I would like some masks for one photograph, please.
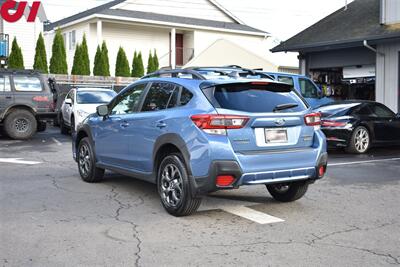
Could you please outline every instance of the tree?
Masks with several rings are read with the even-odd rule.
[[[142,57],[142,53],[140,51],[138,54],[137,60],[138,70],[137,68],[138,77],[140,77],[144,76],[144,66]]]
[[[68,67],[66,57],[66,53],[65,49],[64,40],[60,30],[59,28],[56,32],[53,42],[52,49],[52,56],[50,62],[50,73],[55,74],[68,74]]]
[[[103,59],[103,64],[105,64],[105,71],[103,76],[110,76],[110,69],[109,58],[107,46],[105,41],[103,41],[101,50],[102,52],[102,57],[103,55],[102,61]]]
[[[95,56],[94,63],[93,75],[98,76],[103,76],[105,68],[105,67],[102,60],[103,58],[102,52],[100,47],[98,44],[97,49]]]
[[[157,54],[156,49],[154,49],[153,61],[153,65],[156,72],[159,68],[159,62]]]
[[[74,75],[83,75],[83,65],[82,50],[82,46],[78,44],[77,43],[76,48],[73,63],[72,71],[71,74]]]
[[[138,75],[137,71],[138,67],[137,65],[138,61],[137,62],[138,56],[136,50],[134,53],[133,61],[132,59],[132,64],[131,77],[138,77]]]
[[[12,47],[11,52],[9,56],[8,63],[8,67],[11,69],[24,69],[24,62],[21,48],[19,46],[16,38],[15,36],[12,43]]]
[[[154,64],[153,57],[151,51],[149,53],[147,68],[147,74],[153,73],[155,71],[154,68]]]
[[[84,75],[89,76],[91,72],[90,69],[90,61],[89,56],[87,43],[86,36],[85,34],[83,37],[82,43],[80,47],[80,54],[82,62],[81,71],[81,75]]]
[[[44,40],[42,33],[40,33],[36,45],[34,61],[34,66],[32,67],[36,70],[40,71],[43,73],[48,73],[48,67],[47,58]]]
[[[122,47],[120,47],[117,56],[115,74],[115,76],[120,77],[130,77],[130,68],[129,63],[124,50]]]

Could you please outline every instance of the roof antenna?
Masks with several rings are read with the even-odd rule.
[[[345,0],[345,7],[344,11],[347,11],[348,7],[348,0]]]

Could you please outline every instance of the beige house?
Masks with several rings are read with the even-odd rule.
[[[267,70],[276,70],[275,66],[264,59],[268,49],[265,44],[268,34],[245,24],[213,0],[166,1],[162,0],[116,0],[94,8],[45,26],[47,46],[50,50],[56,28],[60,28],[65,38],[69,68],[71,70],[76,44],[81,41],[84,34],[87,36],[91,62],[92,66],[97,46],[106,40],[109,52],[111,73],[115,71],[115,62],[118,50],[120,46],[124,48],[131,63],[135,51],[142,51],[144,63],[146,66],[149,51],[156,49],[161,67],[180,67],[201,59],[201,64],[228,64],[239,63],[249,67],[263,68]],[[232,53],[227,57],[225,52],[243,48],[252,52]],[[251,57],[248,62],[244,61],[247,56]],[[211,61],[218,56],[220,61]],[[260,60],[254,61],[259,56]],[[208,48],[213,51],[207,52]]]

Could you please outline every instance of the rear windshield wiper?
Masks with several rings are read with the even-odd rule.
[[[273,113],[274,112],[280,111],[293,108],[298,107],[298,104],[292,103],[289,103],[285,104],[278,105],[273,109]]]

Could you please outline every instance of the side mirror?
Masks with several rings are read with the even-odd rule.
[[[397,113],[396,116],[396,118],[400,119],[400,113]]]
[[[65,99],[64,103],[70,105],[71,107],[72,103],[72,100],[70,99]]]
[[[102,117],[103,117],[107,116],[109,112],[108,107],[107,105],[101,105],[97,107],[97,114]]]

